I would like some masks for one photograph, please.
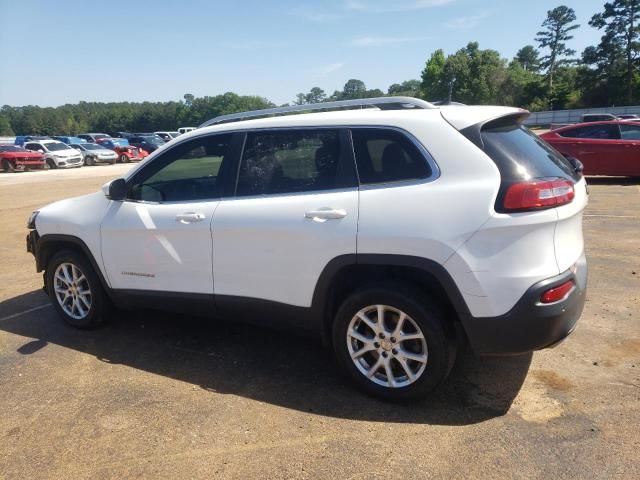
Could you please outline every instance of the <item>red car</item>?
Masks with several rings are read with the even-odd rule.
[[[42,169],[46,168],[46,163],[44,159],[44,155],[38,152],[27,150],[16,145],[6,144],[2,144],[0,147],[0,163],[4,172],[12,172],[16,170],[22,171],[31,168],[35,168]]]
[[[560,128],[544,133],[541,137],[564,155],[568,157],[575,157],[584,164],[584,175],[635,176],[640,176],[640,124],[628,121],[610,121],[604,122],[583,123]]]
[[[126,139],[116,138],[100,138],[96,139],[96,143],[104,147],[115,151],[118,155],[118,161],[121,163],[127,163],[131,161],[139,161],[145,158],[150,154],[147,151],[140,148],[129,145],[129,143]]]

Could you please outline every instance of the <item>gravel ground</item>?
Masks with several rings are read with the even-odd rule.
[[[35,273],[33,258],[24,251],[25,221],[30,211],[53,200],[94,191],[109,179],[122,174],[130,165],[115,165],[59,171],[0,174],[0,211],[2,215],[0,260],[0,478],[362,478],[640,478],[640,228],[640,181],[592,180],[590,202],[584,224],[591,279],[585,311],[576,331],[558,348],[520,357],[479,359],[467,352],[460,358],[448,382],[429,398],[416,404],[393,405],[360,395],[339,375],[329,353],[314,340],[238,324],[147,313],[120,314],[108,326],[88,333],[67,328],[57,317],[41,290],[41,276]]]

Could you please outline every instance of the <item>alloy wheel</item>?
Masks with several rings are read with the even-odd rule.
[[[88,314],[90,310],[92,302],[92,296],[90,286],[86,277],[80,269],[76,265],[66,262],[58,265],[54,273],[53,280],[53,287],[58,304],[67,315],[77,320],[84,319]]]
[[[346,339],[350,356],[357,369],[372,382],[385,387],[394,388],[406,387],[419,379],[424,372],[428,359],[428,352],[426,338],[419,326],[408,314],[394,307],[386,305],[370,305],[357,312],[351,320],[347,329]]]

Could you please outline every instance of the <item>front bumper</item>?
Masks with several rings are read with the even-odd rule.
[[[488,355],[515,355],[551,347],[563,341],[575,328],[584,306],[587,286],[587,263],[584,253],[571,269],[557,276],[539,282],[529,288],[515,306],[506,314],[496,317],[469,317],[462,323],[472,348],[479,354]],[[565,299],[549,304],[543,304],[539,302],[541,295],[549,289],[562,284],[570,279],[574,280],[575,286]]]
[[[41,271],[40,265],[38,265],[38,261],[39,257],[38,252],[38,245],[39,235],[37,230],[30,230],[26,237],[26,246],[27,252],[32,253],[36,260],[36,270]]]

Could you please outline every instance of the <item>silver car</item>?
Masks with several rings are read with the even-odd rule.
[[[113,151],[105,148],[97,144],[89,143],[85,143],[81,144],[72,144],[69,146],[81,152],[83,157],[84,165],[92,166],[98,163],[104,163],[115,164],[117,159],[117,154]]]

